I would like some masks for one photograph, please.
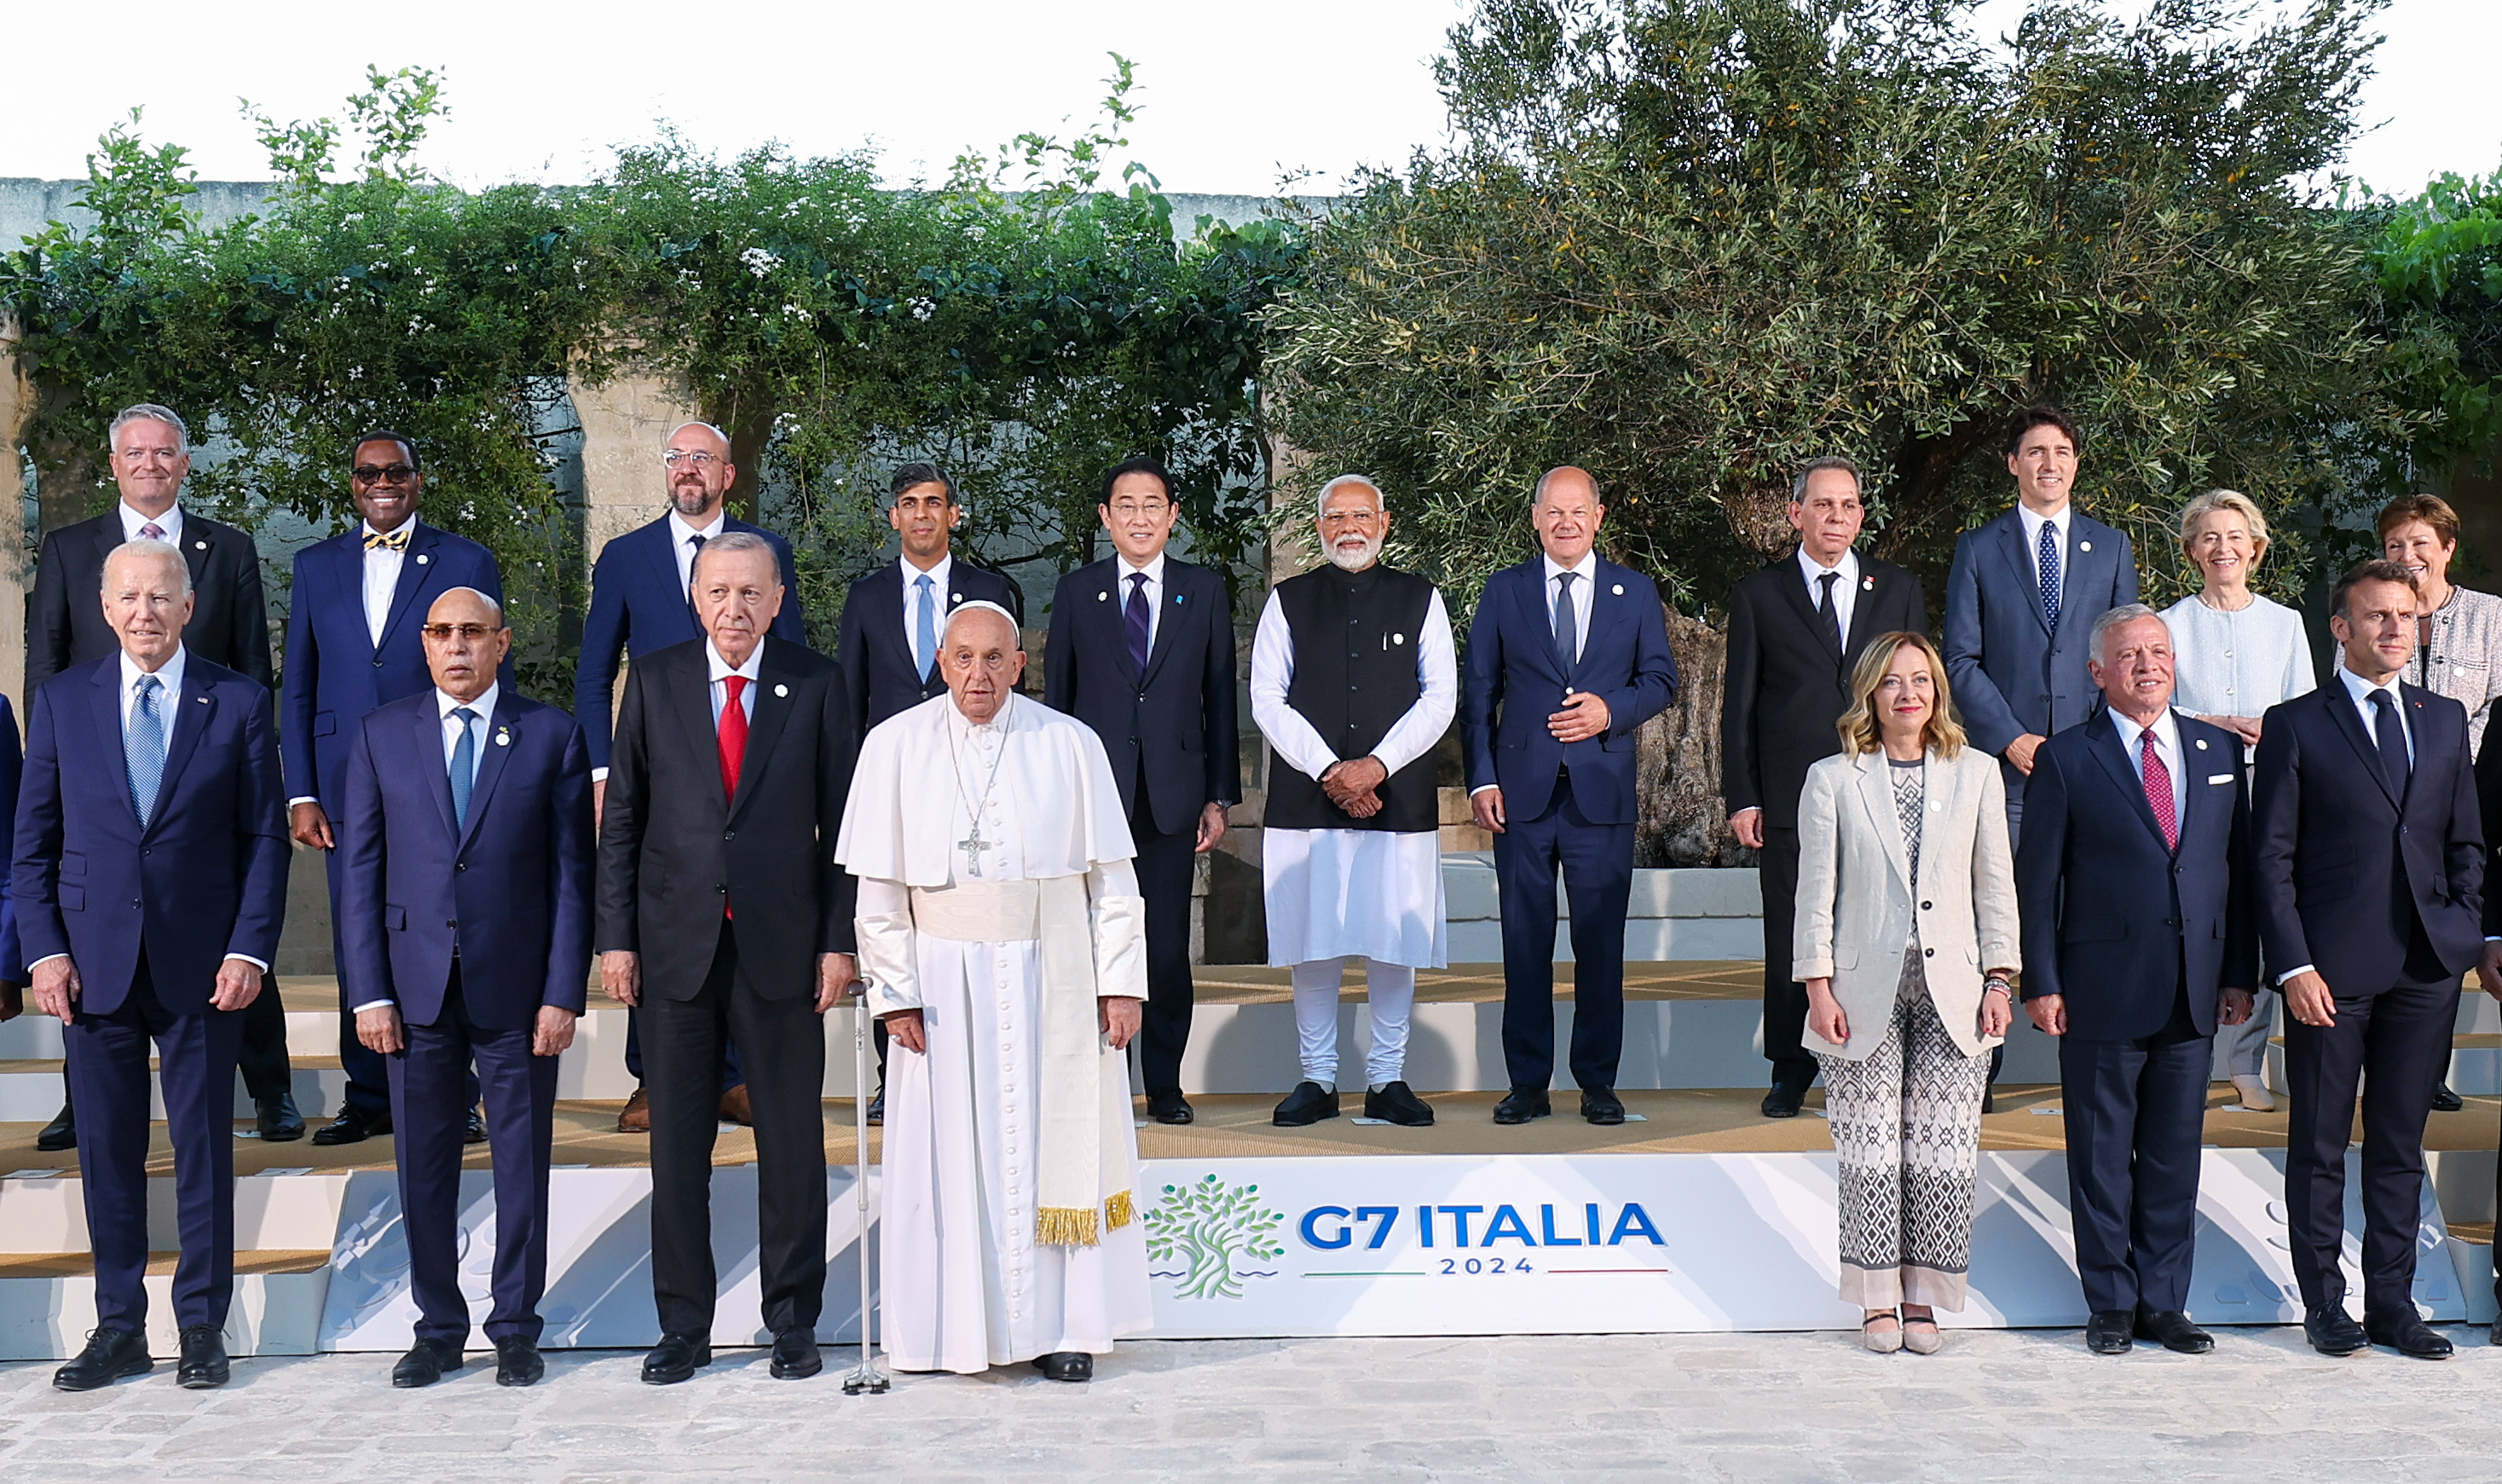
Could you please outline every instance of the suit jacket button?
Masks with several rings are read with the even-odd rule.
[[[382,667],[384,663],[384,658],[378,654],[372,660],[373,667]]]
[[[1145,692],[1141,691],[1137,696],[1138,703],[1144,704],[1148,698]]]
[[[1922,911],[1933,910],[1932,902],[1927,901],[1923,901],[1920,905]]]
[[[734,840],[734,830],[726,830],[723,837],[725,841],[729,841]]]
[[[466,862],[456,862],[455,868],[456,872],[465,872],[468,867]]]
[[[143,857],[149,856],[152,853],[152,848],[143,847],[141,853]]]
[[[1927,948],[1923,950],[1924,957],[1934,957],[1935,952],[1934,948]]]
[[[446,925],[448,928],[456,928],[458,925],[456,920],[448,920]]]

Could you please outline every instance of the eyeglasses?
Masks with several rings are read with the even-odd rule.
[[[419,471],[407,463],[394,463],[387,466],[357,465],[352,471],[353,481],[361,486],[387,484],[394,486],[406,485],[414,479]]]
[[[1161,499],[1125,499],[1114,503],[1109,508],[1113,515],[1122,519],[1152,518],[1160,517],[1170,507],[1168,501]]]
[[[476,624],[446,624],[428,623],[421,626],[421,633],[427,639],[439,642],[448,641],[456,635],[462,640],[475,643],[502,631],[499,627]]]
[[[684,464],[699,470],[707,469],[722,460],[710,451],[670,449],[662,454],[661,460],[665,466],[674,469]]]

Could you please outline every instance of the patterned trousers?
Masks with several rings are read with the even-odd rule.
[[[1871,1310],[1908,1302],[1957,1312],[1964,1305],[1974,1215],[1978,1142],[1990,1056],[1965,1056],[1944,1029],[1927,989],[1917,943],[1908,950],[1890,1022],[1880,1042],[1865,1060],[1851,1061],[1820,1053],[1840,1178],[1840,1298]]]

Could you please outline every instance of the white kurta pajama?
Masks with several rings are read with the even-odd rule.
[[[861,965],[873,1014],[920,1008],[929,1049],[917,1055],[892,1044],[887,1080],[880,1272],[884,1350],[897,1369],[972,1372],[1055,1352],[1102,1353],[1153,1324],[1143,1232],[1130,1211],[1137,1164],[1126,1060],[1098,1034],[1084,1063],[1056,1062],[1047,1049],[1046,951],[1031,897],[1038,890],[1073,906],[1094,983],[1082,987],[1091,1033],[1094,995],[1144,997],[1142,920],[1127,826],[1099,741],[1081,724],[1013,695],[991,725],[974,727],[944,695],[882,724],[863,745],[837,856],[860,879]],[[1045,1069],[1072,1080],[1072,1106],[1094,1113],[1100,1168],[1083,1241],[1045,1242],[1043,1226],[1065,1237],[1070,1211],[1044,1212]]]
[[[1447,966],[1446,919],[1438,831],[1267,828],[1261,850],[1269,964],[1291,966],[1303,1077],[1329,1087],[1337,1081],[1337,1008],[1341,966],[1351,956],[1367,959],[1369,1026],[1366,1080],[1375,1086],[1402,1079],[1417,968]],[[1294,636],[1282,607],[1272,593],[1256,626],[1249,691],[1254,719],[1270,746],[1272,759],[1316,780],[1341,759],[1287,697],[1294,678]],[[1421,694],[1370,754],[1394,775],[1437,745],[1455,714],[1458,690],[1455,646],[1442,599],[1436,593],[1415,646]]]

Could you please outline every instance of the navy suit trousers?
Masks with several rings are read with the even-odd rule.
[[[343,1103],[371,1117],[390,1111],[394,1103],[391,1076],[384,1056],[365,1046],[357,1034],[354,1010],[346,1001],[344,981],[341,988],[339,1054],[347,1081]],[[325,852],[324,861],[332,907],[333,963],[348,961],[338,913],[345,858],[340,848]],[[468,1106],[475,1106],[480,1093],[477,1077],[464,1071]],[[343,823],[333,818],[334,840]]]
[[[461,995],[456,960],[452,983],[436,1023],[405,1026],[405,1049],[386,1058],[397,1154],[397,1175],[413,1294],[420,1310],[415,1335],[462,1345],[470,1330],[470,1308],[460,1287],[459,1189],[468,1112],[475,1088],[482,1089],[493,1168],[495,1226],[490,1287],[492,1303],[483,1330],[491,1341],[518,1334],[537,1341],[544,1326],[537,1307],[546,1284],[550,1166],[558,1058],[531,1056],[533,1029],[483,1029],[471,1023]]]
[[[146,1169],[151,1130],[150,1041],[154,1041],[174,1155],[179,1255],[171,1295],[178,1327],[224,1328],[233,1287],[234,1236],[233,1086],[244,1015],[211,1009],[180,1017],[167,1011],[154,994],[144,951],[129,995],[111,1014],[78,1014],[64,1029],[67,1068],[79,1113],[76,1128],[85,1204],[94,1266],[97,1325],[144,1332],[148,1304],[144,1283],[150,1245]]]
[[[1570,901],[1574,971],[1574,1016],[1569,1065],[1581,1088],[1613,1088],[1622,1050],[1624,940],[1633,868],[1635,826],[1591,824],[1573,801],[1568,780],[1559,780],[1546,811],[1535,821],[1512,815],[1494,848],[1503,927],[1505,989],[1502,1038],[1511,1087],[1546,1090],[1554,1078],[1553,965],[1559,868]]]
[[[1173,834],[1158,831],[1142,780],[1130,822],[1135,848],[1134,866],[1144,903],[1148,991],[1138,1041],[1143,1087],[1150,1094],[1181,1091],[1181,1065],[1193,1021],[1195,987],[1190,964],[1190,912],[1196,866],[1197,817]]]
[[[2213,1056],[2212,1037],[2198,1034],[2183,996],[2166,1027],[2152,1036],[2111,1040],[2060,1037],[2059,1052],[2073,1227],[2081,1284],[2089,1310],[2187,1310],[2205,1109]]]

